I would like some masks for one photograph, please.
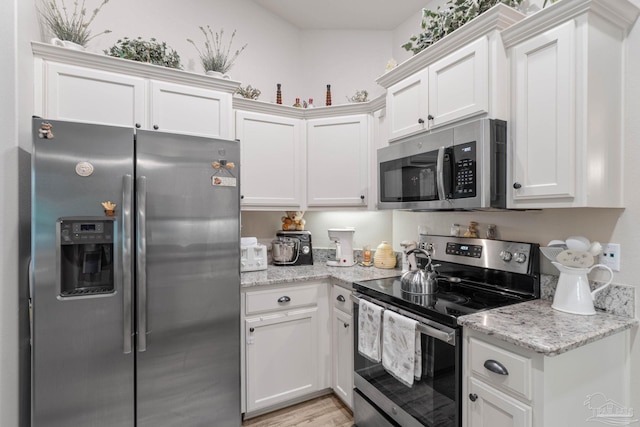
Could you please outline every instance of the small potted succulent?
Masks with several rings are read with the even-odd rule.
[[[261,93],[260,89],[254,88],[250,85],[245,86],[247,87],[239,87],[236,91],[236,93],[244,98],[249,99],[257,100]]]
[[[158,42],[155,38],[151,38],[147,41],[139,37],[136,39],[131,39],[124,37],[123,39],[119,39],[110,49],[104,50],[104,53],[110,56],[131,60],[153,64],[170,68],[181,69],[180,57],[176,51],[167,46],[166,42]]]
[[[197,50],[206,74],[220,76],[225,75],[233,65],[235,61],[240,54],[247,46],[246,44],[232,54],[231,46],[236,33],[236,29],[232,33],[227,47],[223,46],[223,41],[224,29],[221,29],[219,33],[212,31],[211,27],[207,25],[206,29],[201,26],[199,28],[205,37],[204,49],[200,50],[193,40],[187,39]]]
[[[66,7],[65,0],[42,0],[38,9],[39,13],[45,27],[46,26],[54,37],[51,39],[51,43],[57,45],[78,50],[84,50],[88,42],[97,36],[112,32],[109,30],[105,30],[100,33],[92,35],[89,27],[101,9],[110,0],[102,0],[101,4],[88,16],[84,0],[80,5],[78,0],[74,0],[73,12]]]

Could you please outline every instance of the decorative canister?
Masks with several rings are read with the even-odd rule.
[[[374,256],[374,266],[378,268],[386,268],[388,269],[395,268],[396,264],[396,257],[392,247],[387,241],[382,241],[382,243],[377,246]]]

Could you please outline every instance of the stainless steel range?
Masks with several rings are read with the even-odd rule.
[[[461,426],[461,330],[457,323],[457,317],[464,315],[538,298],[540,294],[538,245],[530,243],[438,236],[420,236],[419,246],[429,253],[438,275],[436,293],[411,293],[403,290],[400,277],[354,282],[354,319],[358,319],[361,299],[416,321],[419,334],[421,374],[410,388],[399,381],[378,362],[373,361],[358,352],[359,322],[355,321],[354,382],[356,391],[354,395],[354,422],[358,427],[379,426]],[[423,267],[428,261],[426,256],[418,254],[419,265]]]

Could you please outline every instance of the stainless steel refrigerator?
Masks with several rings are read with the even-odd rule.
[[[33,120],[32,193],[32,260],[30,290],[32,309],[32,425],[36,427],[106,426],[240,426],[240,382],[239,161],[238,142],[127,128],[37,119]]]

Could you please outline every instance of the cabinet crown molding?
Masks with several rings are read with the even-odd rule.
[[[75,50],[44,43],[32,41],[31,45],[34,56],[50,61],[67,64],[94,68],[99,70],[120,73],[198,87],[217,90],[226,93],[234,93],[242,82],[219,78],[193,72],[181,70],[109,56],[97,53]]]
[[[505,48],[508,48],[535,35],[551,29],[562,23],[587,13],[592,13],[597,15],[623,30],[628,31],[640,14],[640,9],[626,0],[561,0],[531,15],[514,25],[504,30],[501,34]]]
[[[425,68],[432,63],[461,47],[496,30],[501,31],[526,17],[524,14],[506,5],[499,3],[484,13],[438,41],[424,50],[413,56],[378,78],[376,82],[383,87],[387,88],[409,76]]]
[[[371,114],[385,107],[385,94],[366,102],[342,104],[326,107],[326,106],[310,108],[305,109],[291,106],[271,103],[263,101],[248,99],[236,96],[233,97],[233,110],[249,111],[293,118],[305,119],[324,118],[353,115],[358,114]]]

